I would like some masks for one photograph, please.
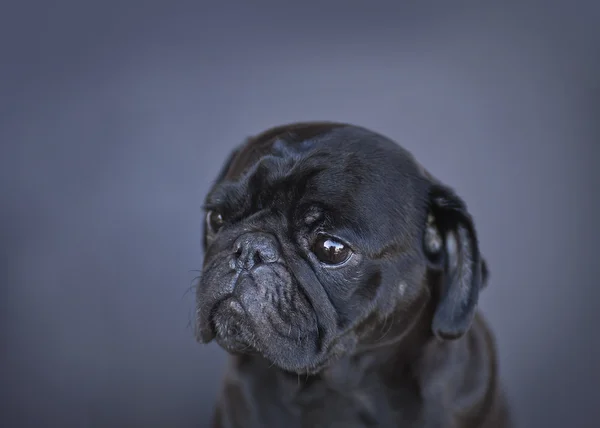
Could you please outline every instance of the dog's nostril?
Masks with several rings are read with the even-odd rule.
[[[243,269],[251,269],[256,266],[277,261],[278,257],[278,251],[277,242],[275,238],[269,235],[261,233],[250,233],[239,238],[234,245],[234,262],[237,267]]]

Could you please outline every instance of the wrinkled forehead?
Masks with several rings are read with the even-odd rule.
[[[234,164],[222,182],[217,184],[207,199],[208,205],[225,205],[229,211],[244,208],[264,209],[268,205],[273,208],[288,206],[312,205],[338,207],[353,192],[357,192],[361,182],[368,178],[365,173],[363,162],[354,153],[338,154],[329,147],[309,147],[313,142],[304,142],[292,148],[287,143],[277,140],[268,152],[259,156],[252,154],[255,158],[244,164]]]
[[[389,140],[360,128],[339,125],[323,130],[310,129],[315,134],[299,139],[298,134],[288,133],[279,134],[268,140],[249,141],[236,155],[222,182],[217,184],[207,199],[207,206],[223,208],[233,216],[241,218],[266,207],[304,214],[312,212],[325,213],[337,225],[367,232],[389,233],[390,218],[398,219],[414,217],[414,211],[420,209],[421,201],[419,197],[421,181],[419,167],[410,154]],[[370,222],[376,216],[376,221]]]
[[[298,124],[286,125],[270,129],[249,140],[239,149],[224,177],[232,181],[238,179],[243,175],[263,156],[269,154],[280,157],[291,157],[304,153],[334,137],[330,134],[335,130],[348,127],[348,125],[337,123],[308,123],[304,124]]]

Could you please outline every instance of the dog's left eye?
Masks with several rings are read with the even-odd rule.
[[[210,232],[215,233],[222,227],[224,221],[222,215],[216,211],[212,210],[209,210],[206,216],[206,222]]]
[[[350,248],[345,244],[332,237],[324,235],[320,235],[316,240],[311,249],[320,262],[330,265],[338,265],[343,263],[348,260],[351,254]]]

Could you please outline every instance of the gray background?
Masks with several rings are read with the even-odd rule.
[[[495,330],[499,344],[502,375],[521,427],[597,427],[600,416],[598,306],[597,218],[600,92],[600,13],[594,2],[493,2],[403,1],[240,2],[217,5],[200,2],[80,1],[4,1],[0,7],[0,310],[1,368],[0,427],[202,427],[209,417],[226,357],[215,345],[196,345],[189,323],[193,309],[193,293],[186,292],[201,262],[201,201],[226,154],[245,137],[271,126],[291,121],[325,119],[353,122],[387,134],[408,148],[435,174],[458,190],[470,206],[493,277],[481,303]]]

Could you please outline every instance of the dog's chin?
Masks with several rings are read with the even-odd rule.
[[[222,269],[215,268],[208,270],[206,276],[202,278],[199,288],[198,300],[197,339],[204,344],[214,340],[225,350],[232,354],[259,354],[272,366],[289,372],[306,373],[320,369],[329,356],[331,331],[320,325],[317,313],[300,286],[285,266],[277,263],[266,265],[260,265],[240,275],[228,277],[226,267]]]
[[[213,315],[210,320],[211,326],[215,341],[226,351],[233,354],[254,354],[259,353],[258,348],[258,343],[254,333],[247,322],[245,312],[239,301],[233,297],[230,297],[217,304],[213,311]]]
[[[274,330],[256,329],[256,321],[248,314],[254,312],[246,310],[238,298],[231,296],[216,304],[212,311],[209,319],[211,335],[219,346],[231,355],[250,355],[259,356],[268,362],[269,366],[278,368],[286,372],[297,374],[316,374],[325,368],[335,357],[335,352],[319,348],[318,343],[319,335],[318,330],[303,333],[298,331],[294,337],[284,336]],[[204,340],[205,344],[211,340]],[[280,325],[280,329],[285,327]]]

